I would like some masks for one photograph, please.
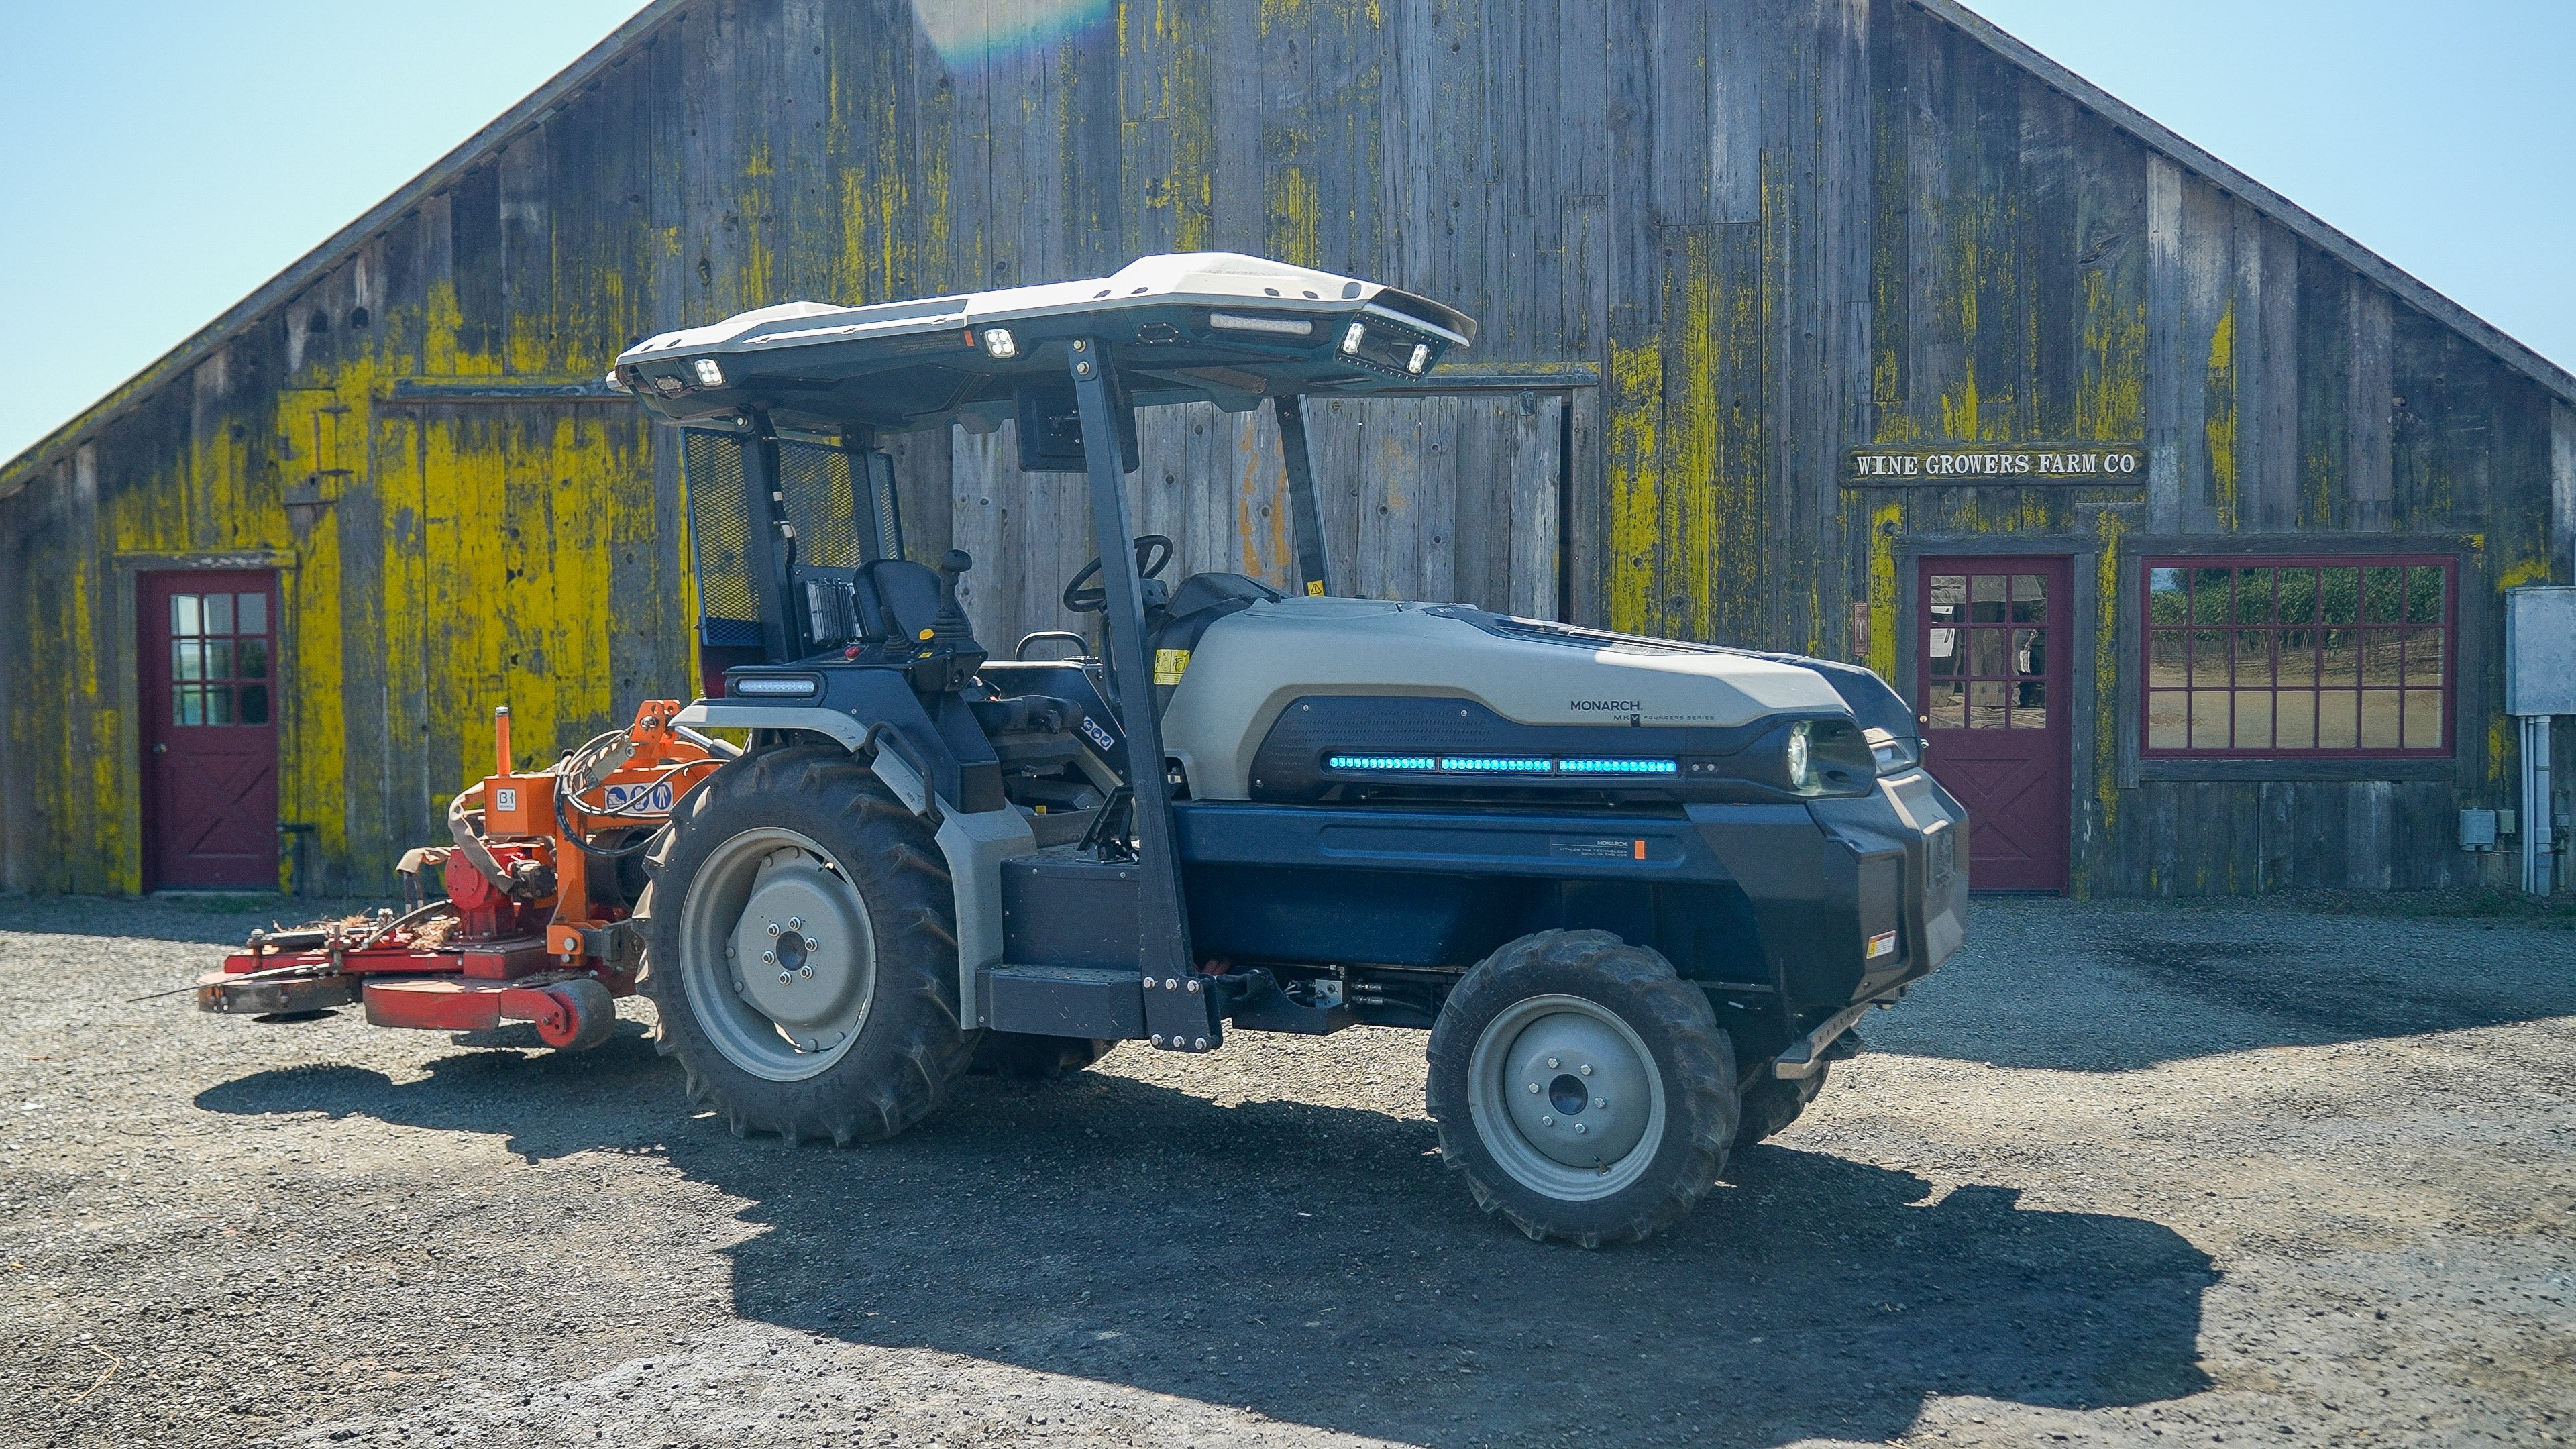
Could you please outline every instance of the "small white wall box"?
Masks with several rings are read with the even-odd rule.
[[[2517,716],[2576,714],[2576,586],[2524,586],[2506,592],[2506,713]]]
[[[2459,810],[2459,845],[2462,850],[2491,852],[2497,848],[2498,831],[2497,811],[2490,809],[2473,809]]]

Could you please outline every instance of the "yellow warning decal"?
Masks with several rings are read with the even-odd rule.
[[[1324,583],[1319,580],[1307,581],[1306,592],[1308,596],[1317,597],[1323,596],[1325,592]]]
[[[1154,684],[1162,686],[1175,685],[1180,682],[1189,665],[1191,651],[1184,649],[1161,649],[1156,651],[1154,673]]]

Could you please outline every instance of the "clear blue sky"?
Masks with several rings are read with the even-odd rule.
[[[12,456],[178,342],[499,113],[613,29],[636,0],[441,0],[437,5],[276,0],[234,4],[148,0],[0,0],[0,325],[26,344],[0,397],[0,458]],[[1979,0],[1988,17],[2319,215],[2562,364],[2576,365],[2576,191],[2576,0],[2459,0],[2437,7],[2383,0]]]

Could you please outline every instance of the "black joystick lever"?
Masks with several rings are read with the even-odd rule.
[[[933,622],[933,637],[942,640],[971,639],[971,624],[964,614],[958,596],[958,587],[961,576],[972,569],[972,559],[964,550],[950,549],[941,556],[938,567],[941,578],[941,592],[939,610]]]

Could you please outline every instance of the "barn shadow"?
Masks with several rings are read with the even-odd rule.
[[[1530,1243],[1479,1213],[1439,1165],[1429,1124],[1362,1110],[1272,1100],[1233,1106],[1096,1070],[1053,1085],[972,1081],[939,1120],[892,1143],[844,1151],[735,1140],[707,1117],[681,1117],[677,1073],[632,1036],[580,1057],[473,1051],[444,1057],[414,1083],[346,1065],[259,1073],[207,1090],[197,1105],[224,1114],[314,1112],[501,1137],[530,1161],[593,1149],[652,1154],[736,1199],[761,1231],[731,1249],[734,1309],[745,1318],[875,1346],[923,1347],[1250,1409],[1277,1419],[1434,1445],[1563,1436],[1780,1444],[1815,1436],[1880,1440],[1903,1433],[1934,1393],[2070,1408],[2130,1405],[2188,1395],[2208,1385],[2196,1349],[2211,1260],[2167,1227],[2133,1217],[2029,1210],[2009,1183],[1963,1187],[1940,1197],[1914,1175],[1773,1145],[1747,1151],[1691,1221],[1652,1243],[1596,1253]]]
[[[2191,906],[2172,903],[1980,900],[1973,904],[1971,943],[1913,991],[1902,1009],[1863,1021],[1869,1046],[1878,1050],[2023,1068],[2110,1072],[2135,1070],[2170,1061],[2271,1047],[2320,1045],[2488,1027],[2576,1014],[2576,934],[2472,921],[2407,922],[2291,913],[2246,906]]]

